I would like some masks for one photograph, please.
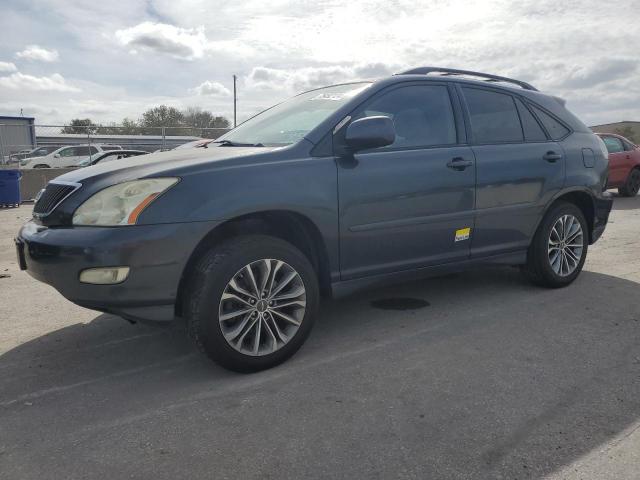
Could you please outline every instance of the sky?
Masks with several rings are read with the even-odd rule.
[[[125,117],[137,119],[145,109],[162,104],[183,108],[196,106],[232,118],[232,74],[238,76],[238,121],[242,120],[267,107],[304,90],[342,81],[379,78],[413,67],[429,65],[482,71],[525,80],[543,91],[565,98],[568,107],[589,125],[628,120],[640,120],[640,0],[621,0],[614,3],[586,0],[461,1],[457,0],[296,0],[119,0],[97,1],[55,0],[2,0],[0,8],[0,115],[34,116],[39,124],[64,124],[75,118],[89,118],[100,123],[119,122]]]

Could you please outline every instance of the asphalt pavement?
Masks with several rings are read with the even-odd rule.
[[[616,198],[610,223],[602,239],[590,249],[584,272],[572,286],[554,291],[531,286],[511,267],[483,269],[372,291],[323,305],[317,326],[299,353],[281,367],[248,376],[224,371],[197,352],[179,324],[163,328],[130,324],[116,317],[77,307],[17,268],[12,238],[30,214],[30,206],[0,210],[0,479],[138,478],[143,479],[340,479],[502,479],[640,479],[640,198]]]

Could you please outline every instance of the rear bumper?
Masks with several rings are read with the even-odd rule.
[[[45,228],[30,221],[23,226],[16,240],[20,265],[33,277],[52,286],[69,300],[83,307],[116,314],[131,320],[164,322],[172,320],[180,281],[189,257],[203,237],[216,226],[218,222],[205,222],[117,227],[91,227]],[[128,278],[121,283],[112,285],[93,285],[79,282],[79,274],[83,269],[110,266],[127,266],[131,268]]]
[[[596,198],[594,206],[595,208],[594,223],[591,238],[591,244],[595,243],[603,234],[607,224],[609,216],[613,203],[613,197],[607,192],[603,192],[601,197]]]

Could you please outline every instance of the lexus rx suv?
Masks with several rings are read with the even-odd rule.
[[[604,232],[613,200],[604,192],[608,174],[607,152],[602,141],[565,108],[563,100],[541,93],[525,82],[483,73],[423,66],[382,80],[347,83],[308,91],[260,113],[203,148],[176,150],[103,163],[68,173],[50,182],[35,204],[32,219],[22,227],[15,241],[21,268],[81,306],[121,316],[131,321],[168,322],[182,316],[192,339],[210,358],[235,371],[254,371],[271,367],[292,356],[309,336],[321,297],[338,297],[369,286],[397,282],[483,264],[518,265],[533,283],[552,288],[568,286],[580,274],[589,248]]]

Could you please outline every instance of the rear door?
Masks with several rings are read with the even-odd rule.
[[[551,139],[528,105],[521,99],[502,90],[466,86],[460,88],[465,104],[473,151],[475,155],[477,176],[475,229],[472,236],[471,257],[480,257],[520,250],[527,247],[546,204],[563,187],[565,176],[564,152],[560,144]]]
[[[368,100],[351,115],[352,120],[368,116],[385,115],[393,119],[396,130],[396,141],[392,145],[337,157],[338,168],[341,275],[343,279],[410,269],[465,259],[469,256],[469,229],[473,227],[473,214],[475,199],[475,170],[473,152],[465,143],[462,115],[455,91],[445,85],[425,82],[389,87]],[[334,136],[334,144],[339,146],[343,139],[345,126]]]

